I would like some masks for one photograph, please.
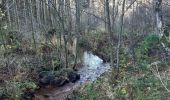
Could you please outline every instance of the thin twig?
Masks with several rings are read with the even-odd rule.
[[[153,72],[156,72],[159,79],[162,85],[167,91],[168,92],[170,93],[170,91],[166,86],[162,80],[162,79],[159,72],[158,68],[158,64],[162,62],[159,61],[155,62],[149,65],[150,66],[155,65],[156,67],[156,71]]]
[[[170,91],[163,82],[159,72],[158,69],[157,63],[155,66],[156,66],[156,70],[158,74],[158,77],[161,82],[161,83],[163,86],[167,91],[168,92],[170,93]]]

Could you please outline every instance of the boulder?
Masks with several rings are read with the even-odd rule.
[[[69,80],[65,78],[59,77],[61,78],[57,78],[53,80],[52,85],[57,86],[55,87],[60,87],[65,85],[65,84],[69,83]]]
[[[55,73],[50,72],[52,71],[44,71],[40,72],[38,78],[39,76],[38,81],[38,83],[40,87],[45,87],[51,85],[56,87],[60,87],[65,85],[66,84],[70,82],[74,83],[78,80],[80,79],[80,75],[75,72],[74,70],[70,69],[63,69],[63,70],[55,72]]]
[[[53,76],[52,72],[48,71],[43,71],[39,73],[39,79],[43,78],[47,76]]]
[[[39,76],[39,83],[38,83],[40,87],[44,87],[50,85],[51,85],[52,81],[55,79],[55,75],[52,74],[47,72],[42,72],[44,73],[40,73]]]
[[[80,75],[75,72],[71,72],[67,74],[69,75],[67,76],[70,82],[74,83],[78,80],[80,79]]]
[[[25,93],[21,95],[21,100],[34,100],[35,94],[36,93],[32,91],[29,91],[25,92]]]

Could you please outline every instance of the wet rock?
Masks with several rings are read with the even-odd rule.
[[[80,79],[80,75],[75,72],[71,72],[67,74],[69,75],[67,76],[70,82],[74,83],[78,80]]]
[[[65,78],[57,78],[59,79],[55,79],[52,83],[54,86],[59,87],[63,86],[68,83],[69,83],[69,80]]]
[[[25,92],[25,93],[21,95],[21,100],[34,100],[35,96],[35,92],[32,91],[29,91]]]
[[[80,75],[75,71],[72,69],[66,68],[68,69],[64,69],[60,71],[57,75],[59,77],[64,77],[64,78],[69,80],[69,82],[75,83],[76,81],[80,79]]]
[[[80,79],[80,75],[75,72],[74,70],[70,69],[63,69],[63,70],[52,73],[51,71],[43,71],[39,73],[39,77],[38,81],[39,79],[38,85],[41,87],[39,88],[44,87],[51,85],[49,86],[59,87],[63,86],[68,83],[70,82],[74,83],[78,80]]]
[[[41,87],[45,87],[49,85],[51,85],[52,81],[56,78],[55,77],[54,75],[49,75],[45,76],[39,79],[39,86]]]
[[[43,71],[39,73],[38,78],[39,76],[38,81],[38,85],[40,88],[45,87],[51,85],[51,84],[55,78],[55,74],[54,76],[51,72],[47,71]]]
[[[57,78],[55,78],[54,83],[53,81],[54,86],[60,87],[65,85],[66,84],[70,82],[74,83],[78,80],[80,79],[80,75],[75,72],[74,70],[69,69],[65,69],[61,71],[60,71],[57,76]]]
[[[43,71],[39,73],[39,77],[40,79],[47,76],[52,76],[53,74],[49,71]]]

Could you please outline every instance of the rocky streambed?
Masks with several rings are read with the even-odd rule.
[[[80,74],[80,80],[76,81],[78,82],[73,83],[69,83],[61,87],[53,88],[43,88],[39,91],[38,92],[35,97],[36,99],[37,100],[66,100],[68,95],[72,93],[73,90],[77,90],[75,89],[81,86],[81,85],[86,83],[95,81],[98,78],[105,72],[109,70],[110,68],[110,67],[109,63],[103,63],[103,60],[98,57],[99,56],[94,55],[90,52],[85,51],[82,60],[83,66],[80,70],[79,68],[78,74]]]

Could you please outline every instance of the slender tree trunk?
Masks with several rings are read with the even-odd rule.
[[[55,12],[56,14],[55,10],[57,10],[57,0],[54,0],[53,15],[53,22],[54,20],[53,25],[56,29],[57,23],[57,18]]]
[[[67,48],[67,37],[66,39],[67,35],[67,31],[65,29],[65,21],[64,16],[65,18],[65,12],[64,1],[63,0],[59,0],[59,8],[58,13],[59,11],[58,17],[59,15],[59,20],[61,31],[63,34],[64,44],[65,58],[65,68],[69,67],[68,66],[68,61]],[[62,46],[61,41],[62,36],[60,33],[60,46]]]
[[[27,13],[27,6],[26,8],[27,3],[26,0],[22,0],[24,1],[23,5],[24,4],[23,8],[24,6],[24,14],[25,26],[25,30],[28,26]]]
[[[15,19],[17,27],[17,28],[20,32],[20,30],[19,17],[18,10],[17,1],[15,0],[13,0],[15,6],[14,11],[15,15]]]
[[[43,21],[44,17],[44,7],[43,9],[44,5],[43,1],[40,0],[40,14],[41,24],[44,24],[44,19]]]
[[[113,41],[112,43],[113,39],[112,41],[113,34],[112,36],[111,26],[110,15],[109,0],[106,0],[106,5],[105,3],[106,7],[106,11],[107,25],[107,30],[110,36],[110,48],[113,48]],[[111,63],[111,67],[113,67],[113,51],[111,51],[110,56]]]
[[[7,14],[9,26],[11,29],[11,18],[9,6],[9,0],[7,0],[6,3]]]
[[[48,24],[47,23],[47,20],[46,22],[47,18],[47,14],[46,16],[47,12],[46,1],[47,0],[44,0],[43,3],[43,17],[44,25]]]
[[[133,43],[134,41],[132,37],[130,37],[131,41],[131,47],[130,47],[132,55],[133,66],[135,66],[136,58],[135,54],[135,50],[134,45],[136,43]],[[131,31],[132,35],[134,35],[135,29],[135,25],[134,27],[135,19],[134,21],[135,15],[134,16],[135,10],[135,8],[134,10],[135,6],[133,3],[132,10],[133,8],[132,15],[131,25],[132,23],[131,27],[132,33]]]
[[[61,12],[60,10],[61,20],[60,18],[62,25],[62,30],[64,34],[63,33],[64,42],[65,56],[65,68],[69,67],[68,66],[68,57],[67,52],[68,54],[67,47],[67,43],[68,39],[67,41],[68,38],[67,37],[68,33],[65,29],[65,25],[66,27],[65,22],[66,22],[65,15],[66,15],[65,4],[64,0],[62,0],[60,1],[61,5],[61,10],[60,8]]]
[[[69,34],[68,34],[70,38],[72,27],[72,18],[71,13],[70,0],[66,0],[65,2],[65,6],[66,18],[66,27]]]
[[[112,12],[112,30],[114,30],[115,17],[115,0],[113,0],[112,3],[113,3],[112,10],[113,14]]]
[[[81,29],[80,22],[80,0],[75,0],[76,12],[76,23],[75,28],[76,32],[77,44],[79,40],[80,39],[78,39],[80,35],[80,27]],[[76,45],[76,51],[74,64],[73,69],[76,69],[77,61],[78,47],[78,45]]]
[[[91,24],[90,26],[91,20],[91,15],[89,14],[87,14],[87,22],[88,20],[87,25],[88,25],[87,29],[87,33],[91,32],[90,31]],[[91,11],[90,7],[91,9],[91,0],[88,1],[88,6],[87,11],[90,12]]]
[[[155,7],[156,17],[157,29],[157,33],[161,39],[162,35],[163,37],[162,26],[162,0],[156,0],[156,9]]]
[[[106,4],[106,0],[104,0],[104,16],[105,24],[104,22],[105,28],[106,31],[107,29],[107,15]]]
[[[1,40],[3,44],[5,51],[6,53],[7,49],[6,44],[4,37],[4,35],[2,31],[2,23],[1,22],[2,22],[0,18],[0,33],[1,31],[0,36],[1,34],[0,38],[1,36]]]
[[[53,27],[52,16],[52,7],[51,9],[52,5],[52,2],[53,4],[52,0],[48,1],[48,12],[49,18],[48,16],[50,27]]]
[[[68,56],[67,52],[68,54],[67,45],[67,38],[65,34],[63,38],[64,38],[64,43],[65,55],[65,68],[69,67],[68,66]]]
[[[119,71],[120,59],[120,55],[121,41],[121,37],[123,33],[123,28],[124,18],[124,14],[125,10],[124,12],[125,8],[125,0],[123,0],[122,9],[122,13],[121,18],[120,22],[121,20],[120,25],[120,29],[121,27],[120,32],[118,36],[118,40],[117,51],[117,60],[116,71],[117,69],[116,73],[117,72],[116,78],[118,78]]]
[[[51,16],[50,18],[51,20],[52,28],[54,28],[55,27],[54,22],[55,24],[54,17],[55,14],[53,4],[55,7],[55,0],[52,0],[53,5],[51,5],[51,14],[50,12]]]
[[[37,20],[39,28],[40,28],[41,23],[40,12],[40,0],[36,0],[36,10]]]
[[[76,28],[76,35],[79,35],[80,33],[80,0],[75,0],[76,2],[76,23],[75,28],[76,26],[75,30]]]
[[[36,51],[36,42],[35,38],[34,25],[34,18],[33,13],[32,4],[31,0],[29,0],[30,12],[31,16],[30,14],[31,18],[31,24],[32,36],[34,47]]]
[[[61,44],[62,38],[62,33],[60,29],[59,31],[59,45],[60,43],[59,48],[59,58],[61,63],[62,59],[61,54],[62,46],[62,42]],[[60,0],[57,0],[58,4],[58,9],[59,15],[57,20],[58,20],[59,24],[59,28],[61,28],[61,24],[59,19],[61,18],[59,18],[61,15],[60,16],[61,5]],[[60,65],[61,67],[61,64]]]

